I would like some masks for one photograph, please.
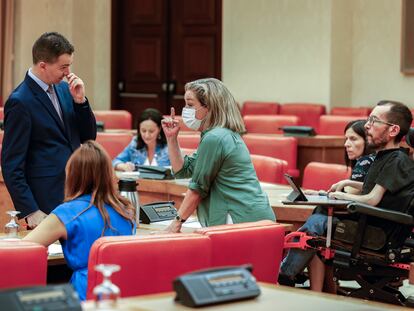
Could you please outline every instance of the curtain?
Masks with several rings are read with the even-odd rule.
[[[14,10],[15,0],[1,0],[0,3],[0,107],[12,91],[12,74],[13,52],[14,26]]]

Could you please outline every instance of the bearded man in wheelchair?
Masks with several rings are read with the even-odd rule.
[[[332,244],[326,248],[324,236],[327,230],[328,217],[322,209],[316,210],[298,231],[287,236],[285,247],[290,248],[281,265],[279,283],[283,285],[292,285],[299,274],[308,266],[312,290],[322,291],[325,278],[330,281],[327,291],[335,292],[336,288],[332,272],[336,273],[335,278],[355,279],[361,287],[346,294],[352,296],[408,305],[408,301],[397,290],[401,279],[407,278],[414,245],[409,239],[414,223],[414,162],[408,155],[407,149],[400,148],[400,141],[409,131],[412,120],[411,112],[404,104],[393,101],[380,101],[372,111],[365,124],[367,144],[375,151],[375,158],[363,182],[343,181],[332,186],[328,193],[330,198],[353,201],[347,208],[348,213],[334,213],[334,231]],[[354,187],[352,193],[342,192],[346,186]]]

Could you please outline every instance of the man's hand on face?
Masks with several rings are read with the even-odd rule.
[[[72,96],[76,104],[82,104],[86,101],[85,94],[85,89],[84,82],[78,77],[73,73],[71,73],[65,77],[67,78],[69,85],[69,89]]]

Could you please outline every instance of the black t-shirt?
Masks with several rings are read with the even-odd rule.
[[[369,170],[363,185],[362,194],[366,194],[370,193],[376,184],[380,185],[386,189],[383,198],[377,206],[387,209],[403,212],[407,212],[411,200],[414,193],[414,161],[408,157],[405,149],[401,148],[399,149],[391,149],[379,151],[376,156],[376,158]]]
[[[380,185],[386,189],[382,199],[377,206],[386,209],[413,214],[413,211],[409,208],[414,195],[414,161],[408,157],[406,149],[401,148],[384,150],[378,152],[374,161],[369,170],[363,185],[362,194],[366,194],[370,193],[376,184]],[[369,217],[368,222],[371,225],[379,226],[383,228],[389,238],[396,238],[404,232],[397,230],[398,225],[392,226],[389,221],[373,217]]]

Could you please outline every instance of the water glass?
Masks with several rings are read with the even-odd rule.
[[[18,211],[9,211],[5,212],[9,215],[10,215],[11,219],[5,226],[5,231],[7,238],[18,238],[19,227],[20,227],[16,220],[17,215],[21,212]]]
[[[115,272],[120,271],[120,266],[113,264],[100,264],[95,266],[95,270],[103,274],[103,282],[94,288],[93,292],[95,299],[95,306],[97,310],[117,310],[117,301],[120,296],[120,289],[116,285],[111,282],[111,275]]]

